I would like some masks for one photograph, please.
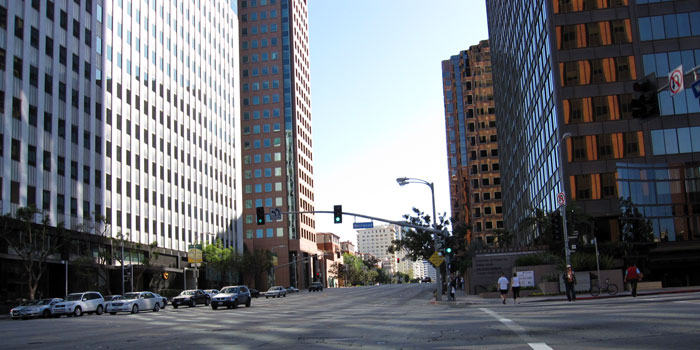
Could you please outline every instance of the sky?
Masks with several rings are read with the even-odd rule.
[[[437,214],[450,213],[449,190],[442,84],[441,62],[483,40],[488,39],[485,0],[308,0],[315,208],[332,212],[334,205],[342,205],[343,211],[392,220],[402,220],[402,215],[411,213],[414,207],[432,215],[430,187],[422,184],[397,185],[396,178],[405,177],[422,179],[434,183]],[[352,227],[353,222],[366,222],[370,220],[343,215],[343,224],[334,224],[331,214],[316,214],[316,232],[331,232],[356,243],[356,232]]]

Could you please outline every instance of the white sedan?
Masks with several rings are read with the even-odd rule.
[[[141,310],[151,310],[155,312],[159,311],[161,307],[161,300],[155,296],[155,294],[151,292],[136,292],[132,293],[126,293],[121,300],[115,300],[107,303],[105,311],[113,315],[119,312],[129,312],[133,314],[137,313]]]

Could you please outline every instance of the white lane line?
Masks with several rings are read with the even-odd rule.
[[[478,308],[482,311],[493,317],[506,326],[517,335],[528,343],[529,346],[534,350],[554,350],[545,343],[541,343],[527,342],[532,340],[527,334],[525,329],[521,326],[517,324],[513,321],[509,319],[502,317],[495,312],[489,309],[485,308]]]

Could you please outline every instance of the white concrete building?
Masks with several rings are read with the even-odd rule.
[[[217,238],[242,250],[240,141],[237,137],[239,118],[238,20],[231,0],[174,0],[166,2],[153,0],[76,0],[34,1],[0,0],[0,43],[0,145],[0,199],[2,213],[13,212],[19,207],[34,205],[49,214],[53,226],[62,221],[68,228],[77,228],[88,218],[102,215],[111,222],[111,235],[126,233],[129,240],[147,244],[154,243],[176,257],[194,242],[211,242]]]
[[[386,250],[392,245],[392,241],[399,239],[401,232],[401,227],[393,224],[380,225],[373,228],[357,230],[358,235],[357,240],[358,244],[357,248],[358,252],[370,254],[377,258],[382,264],[382,266],[393,273],[398,271],[400,263],[397,259],[403,260],[403,255],[398,253],[390,253]]]

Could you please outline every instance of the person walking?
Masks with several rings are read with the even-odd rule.
[[[644,276],[637,267],[635,262],[626,269],[624,281],[630,283],[633,298],[637,296],[637,287],[638,281]]]
[[[450,298],[452,301],[456,301],[456,279],[452,279],[449,285],[450,294]]]
[[[506,278],[504,273],[501,273],[501,277],[499,278],[497,282],[500,293],[500,296],[502,299],[503,304],[506,304],[506,301],[509,283],[508,279]]]
[[[513,276],[511,280],[511,287],[513,294],[514,304],[517,304],[517,298],[519,298],[520,282],[519,278],[517,275],[517,273],[513,273]]]
[[[566,290],[567,298],[569,302],[576,300],[576,296],[575,287],[576,281],[575,274],[573,270],[571,265],[566,265],[566,271],[563,273],[562,278],[564,282]]]

